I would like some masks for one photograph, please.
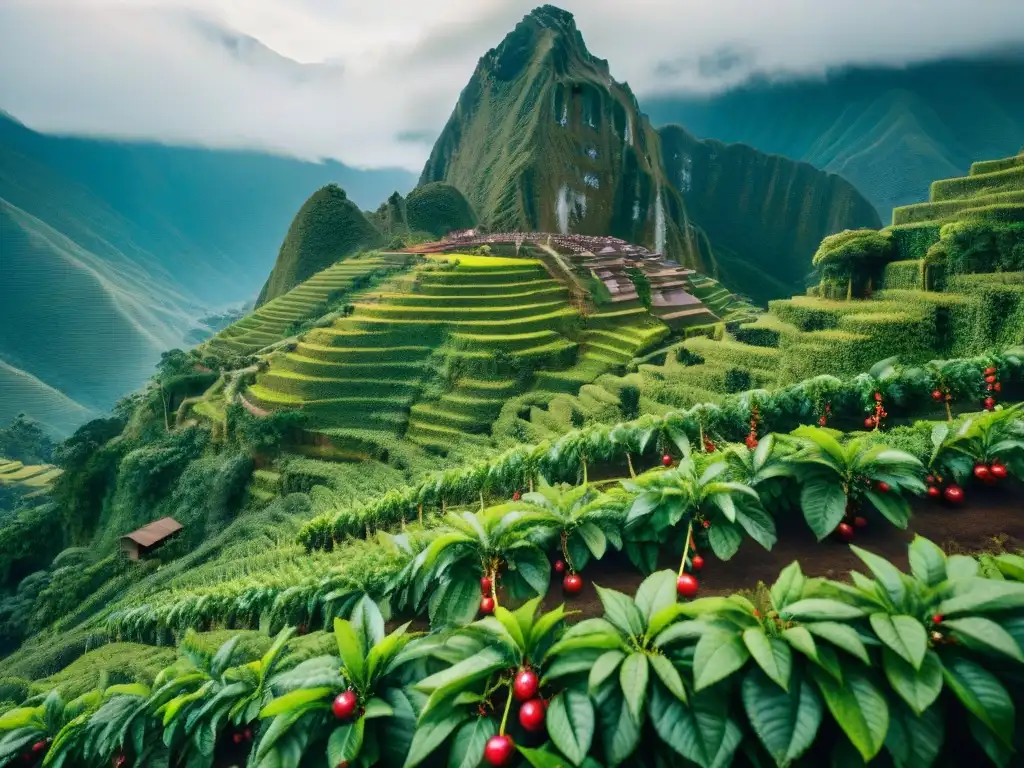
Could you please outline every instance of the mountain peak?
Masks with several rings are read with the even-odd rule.
[[[491,49],[481,60],[480,67],[498,79],[508,81],[517,77],[538,54],[551,60],[557,73],[564,74],[570,70],[574,62],[595,66],[606,72],[608,68],[607,61],[594,57],[589,51],[571,13],[553,5],[543,5],[536,8],[524,17],[496,48]]]

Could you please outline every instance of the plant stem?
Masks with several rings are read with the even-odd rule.
[[[631,460],[631,455],[627,450],[626,455],[630,476],[631,478],[635,478],[636,476],[633,464]]]
[[[423,506],[421,502],[418,506],[417,518],[419,523],[422,525],[423,521]]]
[[[575,573],[575,569],[568,552],[567,543],[568,533],[564,529],[561,533],[561,548],[564,560],[570,573]]]
[[[583,476],[583,480],[582,484],[587,486],[588,478],[588,470],[586,456],[581,454],[581,459]]]
[[[945,402],[945,407],[947,415],[947,421],[952,423],[952,417],[950,405],[948,399]]]
[[[692,537],[693,523],[692,518],[688,525],[686,541],[684,547],[684,551],[678,575],[679,578],[683,575]]]
[[[511,706],[511,703],[513,698],[511,685],[510,683],[505,708],[499,731],[500,736],[504,734]]]
[[[480,500],[481,510],[485,509],[484,496],[483,492],[481,489],[479,496]]]

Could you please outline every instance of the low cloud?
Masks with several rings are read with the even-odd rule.
[[[224,147],[256,148],[308,158],[333,158],[357,167],[401,167],[418,172],[480,56],[496,44],[536,2],[509,0],[481,3],[468,0],[384,0],[340,3],[333,0],[21,0],[0,0],[0,107],[40,130]],[[856,3],[810,0],[566,0],[593,54],[609,60],[614,76],[629,83],[639,95],[716,91],[736,85],[755,75],[773,77],[816,76],[831,68],[850,64],[895,66],[1024,42],[1024,1],[1008,0],[860,0]]]

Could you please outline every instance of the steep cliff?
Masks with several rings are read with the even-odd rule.
[[[353,253],[383,244],[383,236],[338,185],[329,184],[316,192],[305,202],[296,215],[281,247],[273,269],[257,301],[257,307],[286,292],[314,274]]]
[[[815,249],[822,236],[847,228],[878,225],[877,213],[849,184],[808,166],[746,148],[697,141],[678,128],[654,131],[627,84],[614,81],[607,62],[590,54],[570,13],[545,5],[527,15],[499,45],[483,56],[434,147],[419,184],[446,181],[460,189],[474,207],[482,225],[495,230],[516,228],[617,236],[661,251],[687,265],[726,279],[731,288],[761,300],[800,292]]]
[[[690,215],[707,235],[716,253],[720,279],[731,285],[741,286],[759,302],[777,296],[782,289],[798,293],[810,268],[810,259],[824,236],[850,228],[881,226],[874,207],[845,179],[777,155],[766,154],[742,144],[725,144],[712,140],[698,140],[680,126],[668,126],[659,130],[665,175],[678,186]]]
[[[434,148],[421,177],[421,185],[445,180],[463,191],[484,225],[494,230],[513,228],[616,236],[684,256],[688,262],[700,261],[696,235],[685,228],[686,214],[681,197],[665,179],[659,161],[659,137],[641,113],[630,88],[611,77],[608,62],[590,55],[570,13],[545,5],[525,17],[498,47],[485,53]]]

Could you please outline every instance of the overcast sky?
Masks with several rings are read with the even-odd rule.
[[[0,0],[0,107],[38,130],[139,138],[222,147],[263,148],[308,158],[331,157],[357,167],[401,166],[418,172],[480,55],[499,41],[537,0]],[[616,79],[628,81],[640,97],[655,92],[722,90],[755,73],[817,75],[830,66],[877,63],[899,65],[1024,41],[1024,0],[564,0],[559,5],[573,12],[592,53],[609,60]],[[234,53],[218,38],[217,29],[235,30],[269,47]]]

